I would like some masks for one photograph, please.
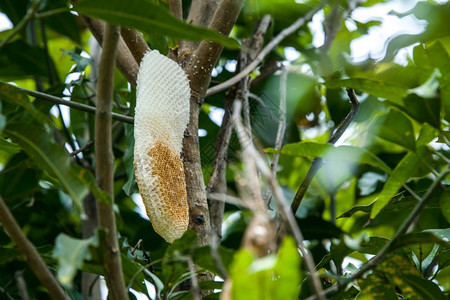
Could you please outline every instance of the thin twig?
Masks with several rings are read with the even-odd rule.
[[[78,149],[74,151],[69,154],[70,156],[74,156],[80,153],[93,146],[94,145],[94,141],[92,140],[87,143],[82,147],[81,147]]]
[[[207,193],[207,198],[214,201],[218,201],[231,204],[240,207],[247,208],[247,205],[243,202],[239,199],[241,198],[234,197],[223,193],[212,192],[208,192],[210,193]]]
[[[0,195],[0,221],[3,227],[20,251],[26,258],[26,260],[30,268],[42,284],[48,291],[52,299],[70,299],[60,285],[48,268],[32,243],[26,238],[14,217],[5,203],[2,197]]]
[[[343,134],[358,113],[360,104],[356,97],[353,89],[347,87],[347,93],[349,97],[352,107],[350,111],[347,115],[341,122],[335,131],[331,136],[327,142],[331,144],[335,144]],[[312,180],[317,172],[322,166],[322,158],[318,157],[313,160],[313,161],[311,166],[306,176],[300,186],[297,192],[291,205],[291,209],[294,214],[296,213],[301,202]]]
[[[280,95],[279,112],[279,120],[276,138],[274,147],[276,150],[280,150],[283,143],[284,136],[286,129],[286,100],[287,78],[287,71],[285,67],[282,67],[281,71],[280,82],[280,87],[279,91]],[[273,156],[272,165],[272,173],[274,178],[276,178],[277,168],[279,158],[280,154],[276,152]]]
[[[56,104],[60,104],[82,111],[95,114],[97,108],[87,105],[81,104],[77,102],[70,101],[54,96],[44,93],[36,91],[26,89],[22,88],[6,83],[1,83],[7,85],[23,92],[28,95],[29,95],[38,99],[45,100]],[[116,113],[112,112],[112,118],[119,121],[131,124],[135,123],[134,122],[134,118]]]
[[[225,99],[224,109],[225,111],[215,144],[215,148],[213,168],[212,174],[206,190],[209,192],[216,192],[224,194],[226,193],[226,173],[227,163],[226,159],[232,130],[231,114],[233,102],[235,98],[238,87],[238,84],[230,88]],[[270,26],[271,20],[270,16],[266,15],[261,20],[256,27],[248,50],[247,56],[251,58],[255,56],[260,50],[264,41],[264,36]],[[225,203],[221,202],[210,202],[210,208],[211,224],[213,231],[217,236],[216,241],[220,243],[221,228]],[[246,66],[242,61],[237,70]],[[247,95],[250,96],[247,89]]]
[[[10,34],[4,39],[2,41],[0,44],[0,50],[18,33],[21,31],[34,16],[39,8],[39,7],[41,0],[36,0],[32,2],[31,6],[28,10],[26,14],[22,19],[14,28]]]
[[[245,151],[249,152],[250,156],[254,158],[259,170],[266,179],[271,188],[279,206],[281,212],[287,221],[305,261],[306,266],[310,273],[312,285],[315,293],[319,299],[325,299],[324,296],[320,280],[316,271],[315,270],[315,264],[311,253],[307,251],[304,243],[304,239],[300,229],[298,227],[294,215],[290,209],[281,188],[272,175],[271,171],[255,147],[244,128],[240,115],[242,104],[240,101],[235,101],[233,109],[233,120],[236,127],[236,131],[241,140],[250,141],[245,144]]]
[[[249,65],[248,65],[236,75],[228,80],[220,84],[210,88],[206,91],[206,96],[210,96],[226,89],[237,83],[242,79],[252,72],[261,62],[284,38],[298,30],[302,26],[308,22],[328,1],[325,1],[315,7],[311,10],[304,16],[296,20],[293,24],[286,28],[281,31],[272,41],[267,44]]]
[[[195,300],[200,300],[201,298],[201,292],[199,288],[197,276],[192,258],[189,256],[187,259],[189,269],[190,275],[191,273],[192,290],[191,292]]]
[[[30,300],[30,298],[27,289],[27,285],[23,276],[23,271],[21,270],[14,272],[14,276],[16,280],[18,289],[19,291],[19,295],[20,295],[22,300]]]
[[[58,8],[54,9],[39,13],[36,13],[34,17],[35,19],[39,19],[49,17],[58,14],[71,11],[70,10],[70,8],[66,7],[60,7],[62,8]]]
[[[99,226],[108,230],[103,247],[105,247],[105,256],[103,260],[106,281],[110,292],[111,299],[128,299],[128,293],[126,288],[121,265],[120,250],[117,238],[117,234],[114,211],[113,207],[114,203],[114,172],[112,146],[111,113],[114,81],[114,71],[118,40],[119,42],[119,27],[106,23],[99,68],[97,92],[97,108],[95,122],[95,145],[96,175],[99,185],[103,191],[109,195],[111,199],[111,203],[105,203],[97,198]]]

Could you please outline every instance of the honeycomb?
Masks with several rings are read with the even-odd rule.
[[[189,104],[190,94],[189,81],[183,69],[175,62],[162,55],[158,51],[154,50],[146,53],[141,62],[137,79],[136,101],[134,131],[135,142],[134,155],[134,164],[135,174],[141,196],[154,230],[169,243],[178,238],[186,231],[189,219],[185,181],[182,161],[180,157],[184,132],[189,120]]]

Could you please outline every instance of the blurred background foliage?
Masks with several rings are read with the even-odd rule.
[[[323,157],[326,163],[313,181],[295,216],[317,265],[324,287],[344,282],[387,243],[418,202],[405,187],[422,197],[449,163],[450,81],[450,4],[445,1],[393,1],[371,0],[359,2],[330,0],[311,22],[283,40],[251,75],[255,79],[269,66],[284,64],[287,69],[287,128],[276,177],[291,202],[315,155]],[[31,97],[9,85],[37,91],[94,107],[99,48],[67,0],[1,0],[1,16],[11,22],[11,28],[1,31],[0,44],[0,192],[20,225],[73,299],[80,299],[81,270],[101,274],[99,241],[105,234],[99,229],[91,239],[82,240],[83,199],[95,189],[93,172],[95,163],[92,146],[94,115]],[[170,246],[154,232],[141,207],[132,167],[133,129],[131,125],[113,121],[116,211],[126,283],[137,293],[170,298],[193,297],[175,288],[189,278],[188,261],[221,276],[211,248],[195,248],[195,234],[190,232]],[[450,228],[450,179],[448,175],[441,180],[415,221],[413,229],[398,240],[385,260],[370,273],[334,295],[331,299],[398,299],[445,299],[450,289]],[[218,250],[223,267],[237,284],[233,288],[235,299],[262,299],[261,292],[272,299],[304,299],[311,295],[305,268],[292,241],[286,238],[278,254],[260,260],[239,249],[244,231],[251,218],[250,212],[234,204],[226,204],[221,246]],[[256,24],[266,13],[272,16],[272,24],[264,39],[266,43],[321,1],[247,0],[230,36],[240,43],[252,35]],[[280,73],[272,72],[251,86],[250,109],[254,140],[260,148],[274,148],[279,120]],[[23,274],[31,299],[44,299],[49,296],[30,271],[24,259],[4,231],[0,230],[0,294],[2,299],[18,299],[17,274]],[[202,166],[206,185],[211,175],[216,139],[224,109],[225,91],[205,98],[199,120]],[[390,18],[415,20],[420,31],[411,33],[407,28],[386,40],[381,54],[370,52],[373,43],[362,44],[358,39],[375,36],[377,28],[389,22]],[[351,108],[344,87],[354,88],[361,103],[359,114],[332,151],[310,152],[324,144]],[[135,90],[116,69],[113,112],[134,116]],[[235,74],[239,50],[229,46],[223,52],[213,72],[212,85],[230,78]],[[227,174],[228,194],[238,196],[235,178],[243,170],[237,137],[233,135],[230,143]],[[143,34],[150,47],[164,53],[173,45],[177,34],[150,30]],[[222,283],[205,281],[200,286],[220,292]],[[150,1],[162,10],[168,11],[166,1]],[[111,15],[111,21],[127,25],[127,19]],[[138,15],[139,2],[124,13]],[[149,292],[143,280],[153,283],[154,291]],[[186,16],[191,1],[182,1]],[[27,18],[27,22],[15,35],[11,34]],[[397,8],[382,16],[383,7]],[[357,17],[362,11],[371,16],[363,20]],[[370,154],[362,161],[362,149]],[[27,17],[35,5],[34,18]],[[277,207],[273,200],[270,206],[274,213]],[[71,152],[86,146],[78,155]],[[208,38],[199,32],[196,39]],[[365,56],[354,59],[362,51]]]

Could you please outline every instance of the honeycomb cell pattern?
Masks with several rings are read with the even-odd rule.
[[[134,137],[135,137],[134,162],[135,174],[141,196],[154,230],[169,243],[178,238],[186,231],[189,219],[185,181],[182,161],[180,157],[184,132],[189,120],[189,102],[190,94],[189,81],[183,69],[175,62],[162,55],[157,50],[146,52],[140,66],[137,79],[137,96],[135,112]]]

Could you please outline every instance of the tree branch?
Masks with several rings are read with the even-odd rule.
[[[281,42],[284,38],[293,33],[297,30],[307,22],[324,6],[327,1],[325,1],[315,7],[311,10],[304,16],[295,21],[292,25],[282,30],[272,41],[267,44],[251,63],[235,76],[222,83],[208,89],[205,96],[210,96],[228,88],[238,82],[253,71],[265,57],[268,54]]]
[[[120,38],[117,47],[116,64],[118,68],[130,84],[134,87],[136,87],[137,74],[139,66],[135,59],[122,38]],[[82,18],[100,45],[104,44],[103,43],[103,34],[105,26],[104,22],[86,17],[82,15]]]
[[[200,158],[200,151],[198,141],[198,121],[200,106],[208,85],[211,78],[211,72],[220,55],[222,50],[222,46],[216,43],[209,41],[202,41],[188,63],[186,70],[190,81],[191,90],[190,109],[190,118],[183,142],[183,151],[182,151],[190,216],[190,222],[189,227],[198,233],[199,246],[209,244],[210,224],[210,219]],[[236,21],[242,6],[244,0],[223,0],[218,9],[211,22],[212,28],[217,30],[227,36]]]
[[[146,52],[150,51],[150,49],[143,37],[142,34],[135,30],[136,29],[122,27],[121,30],[121,36],[137,63],[139,65],[142,59]]]
[[[97,100],[97,107],[95,125],[95,144],[96,174],[99,185],[111,198],[111,203],[105,203],[97,199],[99,223],[99,226],[108,230],[105,242],[106,254],[103,260],[106,280],[110,293],[110,298],[116,300],[128,299],[128,295],[125,285],[121,266],[120,249],[118,244],[113,206],[114,202],[114,183],[113,178],[114,174],[112,146],[111,111],[113,94],[114,74],[114,62],[116,58],[116,50],[120,35],[119,28],[113,25],[107,24],[105,28],[103,44],[103,49],[100,60],[98,79]]]
[[[300,250],[302,254],[308,270],[310,272],[311,282],[316,295],[320,300],[325,299],[320,280],[316,271],[315,270],[315,264],[311,253],[307,251],[304,243],[304,239],[301,231],[297,225],[294,215],[290,209],[281,188],[272,175],[271,171],[266,164],[264,160],[256,149],[252,141],[245,130],[240,117],[240,113],[242,105],[241,101],[235,101],[233,109],[233,119],[237,133],[241,140],[247,141],[245,145],[246,146],[244,150],[248,152],[251,157],[255,159],[258,168],[267,181],[270,186],[279,206],[280,213],[285,217]]]
[[[41,0],[36,0],[32,1],[31,5],[26,14],[22,19],[14,28],[10,34],[7,37],[1,41],[0,46],[0,50],[18,33],[27,25],[30,20],[32,20],[36,13],[39,8]]]
[[[170,0],[169,2],[169,6],[170,10],[174,16],[181,20],[183,20],[182,3],[182,1],[180,0]]]
[[[209,1],[201,0],[193,0],[191,4],[190,10],[187,19],[187,23],[200,26],[206,27],[208,26],[212,16],[214,15],[221,0],[207,0]],[[199,44],[199,42],[187,41],[181,41],[178,54],[180,60],[184,60],[191,55]],[[173,0],[171,1],[177,1]]]
[[[48,291],[52,299],[70,299],[48,268],[31,242],[27,239],[2,198],[0,195],[0,221],[5,230],[21,252],[26,258],[27,263],[33,272],[42,284]]]
[[[91,106],[82,104],[77,102],[69,101],[55,96],[40,92],[26,89],[22,88],[6,83],[1,83],[7,85],[38,99],[45,100],[56,104],[60,104],[82,111],[95,114],[96,112],[96,108]],[[134,118],[116,113],[112,112],[112,118],[119,121],[131,124],[135,123],[134,122]]]
[[[238,84],[229,89],[225,99],[224,109],[225,111],[216,141],[215,146],[215,154],[212,174],[210,180],[206,189],[208,193],[214,192],[217,193],[226,193],[226,160],[230,138],[232,133],[231,114],[233,103],[236,96],[236,91],[238,88]],[[271,16],[267,15],[260,20],[255,29],[250,45],[244,55],[251,59],[260,51],[264,40],[264,36],[270,26],[271,20]],[[213,232],[217,237],[216,241],[220,242],[224,207],[226,203],[218,201],[210,202],[210,210],[211,224]],[[245,64],[240,64],[237,70],[246,66]]]
[[[335,131],[328,140],[327,143],[335,144],[339,139],[348,127],[358,113],[360,104],[356,97],[353,89],[347,87],[347,93],[349,97],[352,107],[350,111],[347,115],[341,122]],[[300,186],[297,192],[291,205],[291,211],[295,214],[312,180],[317,172],[322,166],[322,158],[318,157],[313,160],[313,161],[311,166],[306,176]]]

